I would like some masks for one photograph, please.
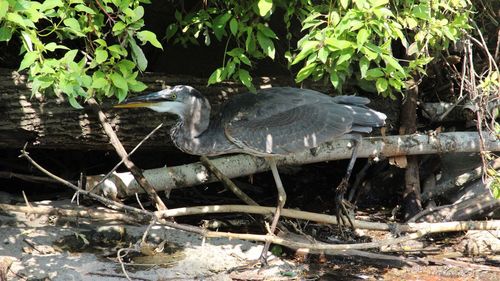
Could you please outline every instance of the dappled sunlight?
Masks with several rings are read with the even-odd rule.
[[[316,135],[315,133],[312,134],[304,136],[304,146],[308,148],[317,147],[318,145]]]
[[[268,153],[272,153],[273,151],[273,138],[271,134],[267,134],[266,136],[265,151]]]

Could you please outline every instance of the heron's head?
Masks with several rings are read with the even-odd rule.
[[[210,109],[210,105],[204,96],[194,88],[189,86],[179,85],[167,89],[127,99],[120,104],[113,106],[116,108],[148,108],[158,112],[175,114],[183,118],[187,115],[185,114],[191,115],[196,114],[196,112],[204,110],[208,107],[208,112]]]

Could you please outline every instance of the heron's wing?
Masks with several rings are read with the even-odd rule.
[[[352,121],[352,116],[343,106],[333,103],[325,104],[317,103],[304,105],[261,118],[246,118],[244,114],[225,124],[225,132],[227,137],[234,143],[250,153],[259,154],[276,154],[283,155],[315,147],[322,143],[343,135],[351,131]]]

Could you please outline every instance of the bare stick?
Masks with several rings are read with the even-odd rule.
[[[256,202],[235,185],[233,181],[232,181],[226,176],[205,156],[201,156],[200,159],[201,163],[215,175],[220,181],[240,199],[244,202],[249,205],[259,206],[260,205]]]
[[[104,130],[109,137],[111,143],[119,155],[122,159],[125,165],[130,171],[134,176],[137,181],[150,197],[151,201],[155,203],[157,210],[164,210],[168,209],[156,192],[154,187],[147,181],[143,175],[141,170],[127,157],[127,153],[125,149],[119,140],[116,134],[108,121],[106,116],[95,99],[91,97],[87,102],[94,110],[98,116],[99,119]]]
[[[105,277],[111,277],[122,278],[126,278],[126,276],[121,274],[108,273],[98,272],[88,272],[87,275],[93,275]],[[141,277],[130,276],[128,277],[132,280],[150,281],[152,281],[152,279],[143,278]]]
[[[156,131],[162,127],[163,123],[159,125],[154,129],[142,140],[136,145],[130,153],[128,153],[126,158],[122,158],[119,163],[116,164],[101,180],[92,187],[89,191],[93,191],[96,187],[104,182],[112,173],[116,171],[116,170],[124,161],[124,159],[128,159],[143,143],[153,135]]]
[[[82,189],[70,182],[53,174],[44,168],[36,162],[30,157],[28,153],[25,149],[26,145],[21,152],[22,153],[20,157],[26,158],[30,163],[43,173],[52,178],[58,181],[64,185],[71,188],[81,194],[88,196],[93,199],[107,206],[129,211],[137,215],[151,216],[151,213],[132,207],[119,203],[99,195],[86,191]]]
[[[274,207],[251,206],[243,205],[216,205],[212,206],[197,206],[185,208],[180,208],[157,212],[158,217],[182,216],[200,214],[227,213],[245,213],[266,215],[271,214],[275,211]],[[429,228],[431,232],[441,232],[458,231],[467,225],[467,222],[455,222],[433,223],[415,223],[399,224],[395,223],[391,224],[375,222],[370,222],[357,220],[353,220],[355,228],[386,231],[396,229],[400,232],[413,232]],[[337,220],[335,216],[315,213],[302,211],[291,209],[282,209],[281,216],[298,219],[315,221],[316,222],[330,224],[337,224]],[[500,221],[493,221],[485,223],[490,227],[496,226],[500,228]],[[476,222],[480,224],[484,222]]]

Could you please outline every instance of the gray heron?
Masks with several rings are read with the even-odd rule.
[[[120,108],[145,107],[161,113],[170,113],[178,116],[178,121],[171,129],[171,138],[176,147],[190,155],[211,156],[235,153],[244,153],[265,158],[269,163],[278,191],[278,205],[271,224],[271,232],[274,233],[282,209],[286,200],[286,194],[277,170],[275,157],[282,156],[308,149],[314,148],[325,142],[340,138],[352,133],[370,133],[373,127],[379,127],[385,124],[386,115],[367,107],[369,99],[356,96],[342,96],[332,97],[313,90],[285,87],[277,87],[258,90],[257,93],[245,93],[233,96],[223,104],[218,112],[211,112],[211,104],[201,93],[192,87],[179,85],[164,90],[128,99],[113,107]],[[353,155],[349,163],[346,175],[336,191],[337,215],[339,223],[341,218],[346,223],[340,213],[346,214],[347,210],[343,205],[343,197],[350,174],[356,158],[356,144],[353,149]],[[266,244],[260,260],[265,262],[269,243]]]

